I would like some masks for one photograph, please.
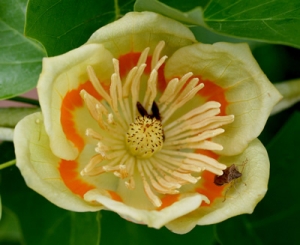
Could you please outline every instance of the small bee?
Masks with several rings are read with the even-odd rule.
[[[137,102],[137,108],[139,112],[141,115],[142,116],[146,116],[150,118],[155,118],[160,121],[161,119],[160,112],[159,114],[159,109],[155,101],[153,101],[152,108],[151,107],[152,113],[152,115],[149,115],[145,109],[140,102]]]
[[[224,170],[222,175],[218,176],[216,175],[214,179],[214,184],[218,185],[216,186],[221,186],[225,184],[229,183],[234,180],[241,177],[242,175],[242,173],[238,171],[234,163],[229,167],[228,167]]]

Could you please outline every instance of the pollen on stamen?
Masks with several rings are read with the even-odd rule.
[[[147,116],[139,116],[134,122],[130,124],[125,140],[127,146],[131,154],[134,156],[142,158],[148,158],[161,149],[163,145],[163,131],[161,122],[155,118],[151,118]]]

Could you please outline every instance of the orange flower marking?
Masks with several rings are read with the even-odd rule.
[[[140,57],[141,53],[139,52],[132,52],[119,56],[118,61],[119,59],[120,75],[121,79],[125,78],[128,73],[132,68],[136,66]],[[158,70],[158,82],[157,86],[159,91],[163,91],[166,87],[166,82],[165,78],[164,73],[165,64],[162,64],[160,68]],[[151,71],[151,66],[152,56],[149,55],[146,60],[145,64],[147,65],[144,71],[144,74],[149,75]]]
[[[193,79],[199,79],[199,83],[203,83],[205,88],[205,89],[199,91],[198,94],[199,95],[203,98],[205,98],[205,101],[215,101],[220,103],[221,104],[219,116],[222,116],[227,115],[226,112],[227,105],[229,104],[226,99],[225,94],[225,90],[221,87],[217,85],[213,82],[208,80],[204,80],[200,77],[202,76],[196,76],[194,75],[189,78],[188,82],[189,82]],[[159,83],[158,84],[158,89],[163,92],[166,88],[167,84],[165,80],[163,72],[164,66],[162,66],[158,75],[158,79]],[[181,77],[175,77],[169,80],[170,81],[175,78],[181,79],[179,78]],[[188,83],[182,88],[183,89],[184,89]]]
[[[112,199],[119,202],[123,202],[123,201],[120,195],[119,196],[116,192],[109,190],[106,191],[110,194],[111,198]]]
[[[77,131],[76,128],[76,123],[73,119],[73,112],[84,105],[83,101],[80,95],[80,91],[83,89],[87,91],[97,99],[101,99],[101,98],[94,88],[91,82],[87,81],[79,86],[77,89],[74,89],[68,92],[65,96],[62,102],[61,109],[61,122],[63,130],[68,140],[72,141],[79,151],[83,150],[84,144],[84,140]]]
[[[201,206],[209,206],[213,205],[214,200],[218,198],[223,197],[223,191],[225,187],[226,186],[218,186],[214,184],[214,180],[215,174],[212,173],[208,171],[204,171],[201,176],[202,176],[202,182],[203,180],[202,187],[198,188],[196,188],[196,191],[200,194],[204,195],[210,200],[210,204],[205,203],[207,202],[203,202],[202,201]]]
[[[96,187],[92,185],[87,183],[83,180],[81,178],[78,171],[78,163],[75,161],[69,161],[62,159],[60,163],[58,168],[62,179],[67,187],[75,194],[79,195],[82,199],[84,195],[84,194],[90,190],[95,189]]]
[[[136,66],[140,57],[141,53],[139,52],[132,52],[122,55],[118,58],[119,62],[120,72],[120,77],[122,78],[126,77],[127,73],[135,66]],[[150,56],[148,56],[146,62],[145,62],[147,65],[144,71],[145,74],[149,74],[151,71],[151,61],[152,57]]]
[[[223,191],[225,186],[218,186],[214,184],[214,182],[215,174],[212,173],[208,171],[204,171],[201,176],[202,182],[202,186],[198,188],[196,188],[196,191],[201,194],[206,196],[210,201],[209,205],[205,202],[201,202],[201,206],[209,206],[213,204],[214,200],[218,198],[223,197]],[[203,150],[197,150],[197,153],[206,155],[217,160],[220,156],[211,151]]]
[[[219,102],[222,106],[220,108],[221,110],[219,116],[223,116],[226,115],[226,110],[228,103],[225,96],[225,90],[219,86],[212,82],[208,80],[202,80],[200,76],[194,76],[197,77],[204,85],[205,89],[199,91],[198,94],[203,97],[208,101],[215,101]]]
[[[159,211],[167,207],[171,206],[171,205],[179,200],[180,194],[175,194],[173,195],[166,195],[161,199],[162,203],[162,205],[158,208],[156,209]]]

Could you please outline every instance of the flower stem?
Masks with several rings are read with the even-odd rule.
[[[36,106],[40,106],[39,101],[37,100],[32,99],[18,96],[15,97],[7,99],[9,100],[19,102],[30,104]]]
[[[300,101],[300,78],[292,80],[274,84],[278,91],[282,94],[283,98],[282,99],[279,103],[275,105],[271,113],[271,115],[273,115],[286,109],[292,106],[298,102]]]
[[[1,170],[8,167],[13,165],[16,164],[16,159],[12,160],[2,164],[0,164],[0,170]]]
[[[0,140],[3,141],[13,141],[14,129],[10,128],[2,127],[0,127]]]
[[[120,10],[118,0],[114,0],[115,15],[115,20],[119,19],[120,17]]]

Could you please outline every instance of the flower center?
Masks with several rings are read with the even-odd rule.
[[[163,144],[163,131],[161,121],[156,119],[157,118],[152,118],[148,116],[139,116],[134,123],[129,124],[129,129],[126,135],[126,144],[128,148],[132,155],[142,158],[148,158],[161,149]]]
[[[197,104],[190,110],[184,108],[185,104],[193,99],[196,94],[204,87],[204,83],[199,83],[199,79],[194,77],[192,72],[186,73],[180,78],[175,78],[169,81],[164,91],[159,94],[157,90],[158,72],[167,58],[166,55],[160,58],[160,54],[164,46],[164,42],[160,41],[150,57],[148,55],[150,48],[146,48],[141,54],[136,66],[131,69],[125,78],[120,76],[119,60],[113,59],[114,71],[111,77],[111,84],[109,90],[104,90],[92,67],[87,68],[90,81],[103,100],[99,101],[87,92],[82,89],[81,94],[90,113],[98,124],[96,131],[90,128],[86,129],[86,135],[99,141],[95,148],[95,154],[81,172],[83,176],[94,176],[106,173],[113,173],[112,178],[119,177],[128,189],[135,189],[137,185],[142,185],[146,195],[155,208],[162,205],[161,197],[167,194],[171,195],[179,193],[183,185],[195,185],[201,177],[201,173],[204,169],[218,175],[222,175],[227,166],[208,156],[197,152],[197,150],[214,151],[222,150],[223,146],[212,141],[214,137],[224,132],[223,126],[234,121],[234,115],[219,116],[221,104],[214,101],[209,101],[201,105]],[[150,75],[144,74],[145,68],[148,64],[147,59],[151,58]],[[179,117],[173,116],[178,109],[187,112]],[[142,79],[142,74],[148,76],[148,81]],[[140,89],[141,86],[146,86],[146,88]],[[140,177],[136,178],[137,173]],[[142,97],[143,101],[139,102]]]

